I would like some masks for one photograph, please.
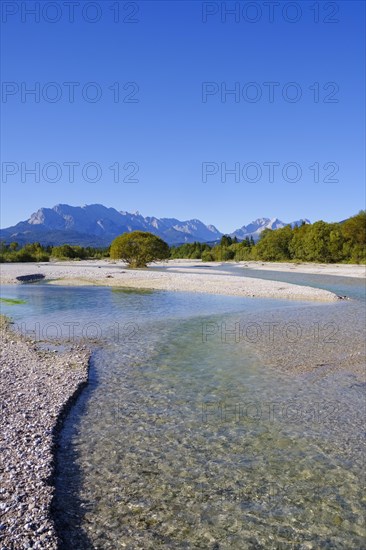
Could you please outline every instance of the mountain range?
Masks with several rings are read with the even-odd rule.
[[[59,245],[64,243],[98,247],[108,246],[115,237],[125,232],[131,232],[137,230],[148,231],[162,238],[170,245],[175,245],[197,241],[213,243],[217,242],[224,235],[213,225],[206,225],[198,219],[194,219],[182,221],[172,218],[143,217],[139,212],[131,213],[104,206],[99,204],[87,205],[81,207],[59,204],[51,208],[41,208],[30,216],[28,220],[22,221],[11,227],[0,229],[0,240],[7,243],[15,241],[22,245],[29,242],[39,242],[44,245]],[[260,218],[236,230],[230,235],[241,240],[252,236],[256,241],[265,228],[276,229],[288,225],[292,225],[311,222],[307,219],[286,223],[276,218]]]

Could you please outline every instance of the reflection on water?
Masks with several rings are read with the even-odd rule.
[[[274,313],[283,320],[295,317],[312,319],[324,311],[328,318],[358,311],[356,303],[325,305],[162,292],[135,293],[98,288],[40,287],[29,289],[7,288],[4,295],[26,298],[29,302],[14,314],[18,323],[80,323],[78,330],[94,320],[101,326],[102,341],[92,358],[90,383],[65,423],[60,440],[55,511],[64,548],[132,549],[181,548],[193,549],[292,548],[362,548],[365,534],[363,522],[365,501],[361,485],[364,388],[349,372],[336,372],[325,378],[304,374],[292,378],[263,365],[259,346],[253,345],[252,332],[231,332],[239,318],[245,327],[264,326]],[[116,336],[115,323],[128,328]],[[286,345],[290,347],[293,336],[289,333]],[[228,334],[222,336],[223,321]]]

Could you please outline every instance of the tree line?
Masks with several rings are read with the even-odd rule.
[[[66,244],[59,246],[43,246],[39,243],[29,243],[21,247],[15,242],[8,244],[0,242],[0,262],[46,262],[54,259],[58,260],[99,259],[108,258],[126,260],[132,267],[142,267],[152,261],[160,259],[195,259],[209,262],[258,260],[265,261],[297,261],[331,263],[337,262],[350,263],[366,263],[366,211],[362,210],[356,215],[341,223],[329,223],[322,221],[293,227],[289,225],[275,230],[265,229],[256,244],[252,236],[240,241],[225,234],[217,245],[197,242],[170,247],[161,239],[150,233],[138,231],[121,235],[112,242],[110,247],[102,248],[84,247]]]
[[[185,244],[171,249],[171,258],[182,258],[201,259],[205,261],[241,261],[250,260],[273,261],[297,261],[331,263],[339,262],[350,263],[366,263],[366,211],[362,210],[356,215],[341,223],[329,223],[322,221],[318,221],[312,224],[303,224],[292,228],[290,225],[275,230],[265,229],[256,244],[251,236],[240,242],[235,238],[225,235],[217,245],[211,247],[202,243]]]
[[[86,259],[100,259],[109,257],[109,248],[81,247],[83,246],[65,244],[60,246],[43,246],[38,242],[32,243],[28,243],[23,246],[19,246],[18,242],[12,242],[8,244],[0,241],[0,262],[47,262],[53,259],[58,260],[66,260],[73,259],[77,260]]]

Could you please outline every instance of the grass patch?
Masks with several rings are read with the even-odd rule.
[[[156,293],[157,291],[153,289],[147,289],[131,287],[112,287],[112,292],[115,293],[128,294],[132,294],[147,295]]]
[[[16,299],[4,298],[0,298],[0,302],[3,303],[10,305],[25,304],[26,302],[27,301]]]

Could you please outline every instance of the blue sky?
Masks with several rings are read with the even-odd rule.
[[[100,203],[123,210],[161,217],[198,218],[228,233],[258,217],[279,217],[286,222],[303,217],[333,221],[344,219],[365,207],[365,168],[364,101],[365,85],[364,2],[293,2],[279,2],[270,16],[266,2],[152,2],[77,2],[73,23],[64,2],[40,3],[39,20],[25,11],[38,2],[2,2],[2,131],[1,228],[25,219],[39,207],[65,203],[76,205]],[[224,12],[236,5],[238,10],[234,16]],[[31,88],[39,90],[39,97],[25,92]],[[70,163],[74,163],[74,182],[70,176]],[[36,168],[38,180],[26,169]],[[70,101],[69,89],[74,88],[74,102]],[[236,94],[224,94],[235,88]]]

